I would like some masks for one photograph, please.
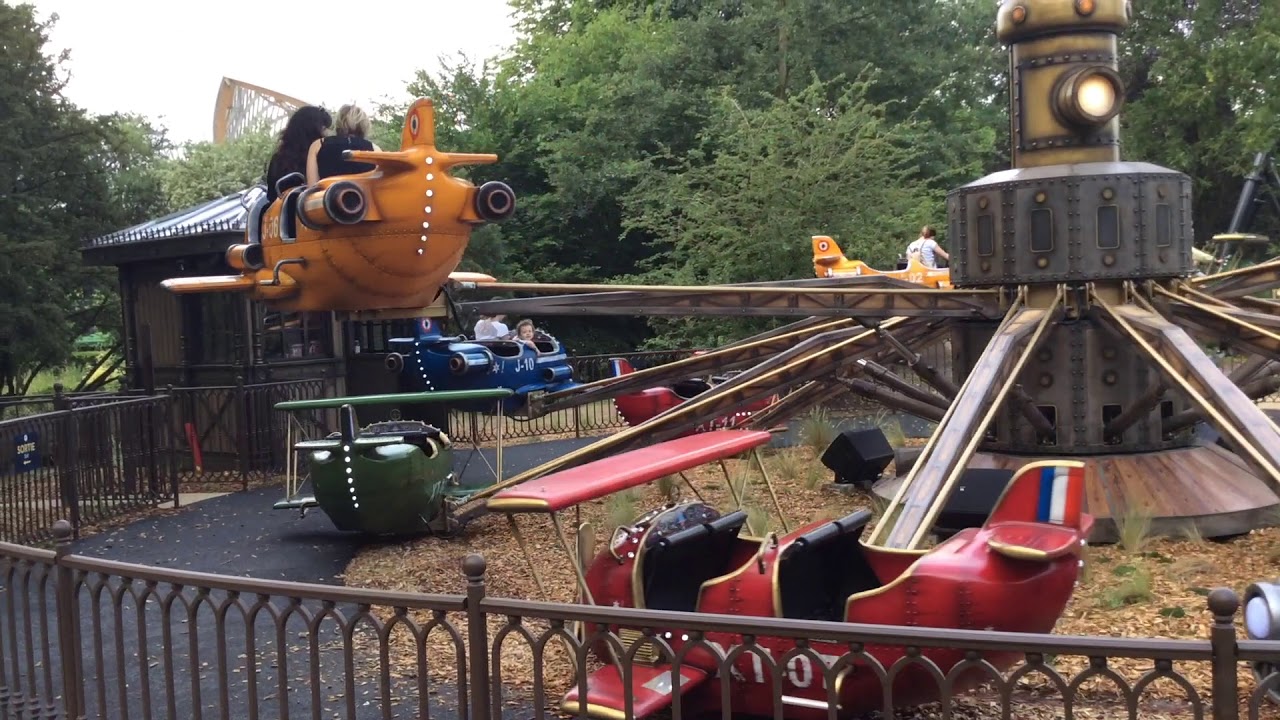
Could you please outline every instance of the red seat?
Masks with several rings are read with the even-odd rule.
[[[1007,557],[1026,560],[1047,561],[1078,551],[1083,536],[1074,528],[1058,525],[1019,521],[1001,521],[988,526],[989,535],[986,543],[991,550]]]

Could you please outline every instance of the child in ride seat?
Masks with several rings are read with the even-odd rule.
[[[536,331],[532,320],[524,319],[517,323],[516,327],[515,336],[516,340],[532,349],[537,350],[535,339],[535,335]]]

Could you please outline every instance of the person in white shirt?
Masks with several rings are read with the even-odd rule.
[[[936,242],[934,229],[927,225],[922,228],[920,237],[908,245],[907,252],[908,259],[915,255],[919,258],[920,262],[927,267],[937,269],[937,256],[949,261],[949,254]]]
[[[503,321],[506,315],[498,315],[494,316],[482,316],[474,328],[475,340],[496,339],[502,338],[511,333],[508,327]]]

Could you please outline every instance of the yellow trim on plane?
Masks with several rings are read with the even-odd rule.
[[[586,705],[586,712],[589,717],[600,718],[604,720],[625,720],[626,716],[624,711],[588,702]],[[581,702],[577,701],[562,700],[560,704],[561,708],[564,712],[576,714],[580,712]]]
[[[550,512],[547,500],[532,498],[493,498],[486,502],[486,509],[509,513],[520,512]]]
[[[1046,562],[1066,554],[1069,548],[1057,553],[1051,554],[1045,551],[1020,545],[1016,545],[999,542],[990,537],[987,541],[988,547],[993,551],[1004,556],[1014,559],[1042,562]]]

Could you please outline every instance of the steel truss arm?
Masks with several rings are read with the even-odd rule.
[[[465,303],[463,308],[485,314],[592,315],[695,316],[731,316],[735,317],[806,316],[889,318],[901,316],[956,317],[997,319],[1003,316],[998,290],[937,290],[873,276],[865,287],[834,286],[828,281],[798,281],[792,284],[707,286],[703,287],[582,285],[545,285],[529,283],[488,284],[480,286],[487,290],[504,291],[583,293]]]
[[[1205,419],[1230,442],[1244,461],[1275,491],[1280,491],[1280,431],[1240,388],[1231,382],[1186,332],[1155,312],[1133,305],[1111,306],[1094,293],[1091,300],[1103,311],[1099,318],[1119,336],[1137,344],[1170,384],[1181,389],[1204,415]]]
[[[935,405],[912,398],[861,378],[854,378],[841,380],[851,391],[858,395],[899,411],[907,413],[934,422],[940,422],[945,415],[945,410]]]
[[[841,384],[833,378],[822,378],[810,382],[795,390],[763,410],[752,415],[741,427],[748,429],[766,429],[774,427],[820,404],[842,396],[849,392],[849,388]]]
[[[1241,391],[1252,401],[1272,394],[1280,389],[1280,374],[1276,374],[1280,369],[1276,363],[1270,361],[1268,370],[1265,374],[1247,383],[1240,384]],[[1163,422],[1162,431],[1166,435],[1175,433],[1207,419],[1202,411],[1193,408],[1169,417]]]
[[[642,423],[519,474],[472,495],[467,504],[486,498],[504,488],[522,483],[552,472],[582,464],[614,452],[621,452],[646,442],[660,442],[752,402],[793,386],[833,374],[838,368],[870,353],[875,349],[876,334],[873,330],[847,329],[827,333],[810,339],[786,352]],[[910,324],[905,319],[895,319],[885,322],[896,326]],[[471,516],[464,513],[460,519]]]
[[[1064,301],[1064,290],[1060,286],[1048,308],[1024,308],[1020,301],[1010,312],[982,353],[955,400],[931,437],[920,458],[900,487],[868,543],[903,549],[917,548],[921,544],[984,436],[986,429],[1010,392],[1019,374],[1042,340]],[[900,507],[895,521],[890,525],[894,510]]]
[[[895,353],[899,355],[915,373],[919,377],[932,387],[937,390],[949,401],[954,399],[958,392],[958,387],[948,378],[938,371],[930,364],[923,361],[923,356],[909,348],[886,330],[881,327],[878,331],[883,339]],[[928,343],[921,346],[926,346],[932,343]]]
[[[1247,267],[1191,279],[1189,284],[1220,299],[1233,299],[1280,287],[1280,260],[1273,260]]]
[[[751,416],[742,427],[758,429],[773,427],[802,413],[820,404],[842,396],[855,390],[853,381],[848,378],[833,375],[815,380],[794,391],[764,410]],[[950,325],[944,322],[926,330],[917,325],[909,329],[913,334],[912,344],[918,346],[929,346],[950,333]],[[889,357],[900,353],[895,347],[881,347],[867,359],[856,361],[842,370],[846,374],[855,374],[865,371],[867,364],[886,361]],[[882,340],[888,333],[879,333]],[[908,413],[913,410],[899,407]],[[896,394],[887,400],[897,399]],[[921,417],[930,417],[926,414]]]
[[[743,426],[756,429],[769,428],[794,417],[820,404],[842,396],[854,390],[846,381],[846,379],[832,376],[815,380],[792,392],[764,410],[751,416]],[[944,322],[928,329],[915,326],[909,329],[913,332],[912,344],[927,347],[950,333],[950,325]],[[867,362],[886,361],[888,357],[900,353],[897,349],[890,347],[881,347],[868,358]],[[857,373],[866,367],[860,360],[844,368],[844,373]],[[882,339],[888,333],[879,333]]]
[[[625,375],[604,379],[558,392],[530,397],[529,412],[534,417],[656,386],[678,379],[710,371],[727,371],[758,363],[763,359],[780,353],[811,337],[827,332],[855,327],[858,321],[850,319],[836,320],[822,318],[820,323],[814,323],[783,333],[770,333],[758,339],[752,339],[702,354]]]
[[[1157,294],[1168,300],[1168,313],[1181,319],[1205,336],[1230,344],[1244,350],[1280,361],[1280,334],[1275,331],[1280,328],[1280,317],[1231,307],[1219,306],[1175,295],[1157,287]]]

